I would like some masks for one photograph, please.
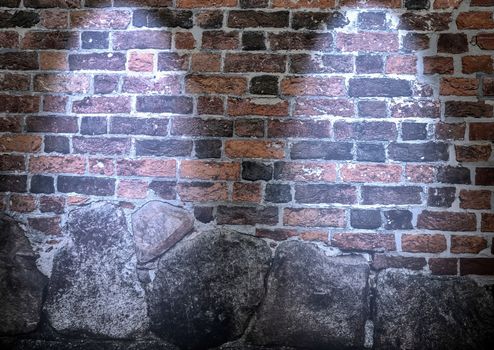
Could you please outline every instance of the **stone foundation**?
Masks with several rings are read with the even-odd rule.
[[[5,216],[1,219],[0,268],[1,281],[0,300],[0,344],[2,349],[340,349],[488,349],[494,348],[494,298],[492,286],[487,283],[481,284],[469,277],[441,277],[397,269],[377,269],[367,254],[346,254],[322,244],[310,243],[294,239],[280,243],[225,229],[201,230],[188,211],[162,202],[151,202],[134,212],[130,224],[124,210],[112,203],[100,202],[71,211],[63,233],[67,244],[55,255],[50,279],[37,270],[36,257],[20,224]]]

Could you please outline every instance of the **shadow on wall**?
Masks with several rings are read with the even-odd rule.
[[[494,74],[493,1],[401,1],[313,0],[296,1],[286,0],[116,0],[110,1],[0,0],[0,171],[0,208],[28,225],[41,257],[42,272],[50,274],[52,253],[65,242],[62,230],[70,210],[100,199],[116,203],[128,214],[154,198],[191,209],[200,228],[225,226],[266,239],[273,246],[290,238],[321,242],[345,252],[365,252],[371,255],[374,270],[397,267],[440,275],[493,275],[493,203],[494,169],[492,161]]]

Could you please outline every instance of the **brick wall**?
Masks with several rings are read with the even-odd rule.
[[[493,0],[369,0],[112,0],[0,0],[0,207],[46,237],[45,251],[58,242],[68,210],[99,199],[118,202],[129,211],[154,198],[193,208],[197,220],[212,225],[225,225],[275,241],[291,238],[322,241],[343,251],[371,251],[375,268],[401,267],[441,274],[494,274],[493,155],[494,29]]]

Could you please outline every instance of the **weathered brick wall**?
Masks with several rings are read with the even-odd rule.
[[[153,198],[191,207],[201,222],[232,227],[277,241],[296,236],[306,240],[318,240],[346,251],[368,251],[373,253],[373,266],[431,270],[435,274],[494,274],[493,242],[494,230],[493,198],[494,170],[492,161],[494,76],[494,2],[490,0],[373,0],[369,1],[345,0],[0,0],[0,208],[26,222],[30,229],[44,232],[48,244],[56,244],[69,209],[100,199],[118,202],[130,210]]]

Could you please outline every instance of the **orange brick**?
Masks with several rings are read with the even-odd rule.
[[[30,172],[35,173],[62,173],[83,174],[85,171],[85,160],[83,157],[75,156],[41,156],[37,157],[30,157],[29,162],[29,168]]]
[[[177,191],[182,201],[202,202],[213,201],[226,201],[228,198],[228,189],[226,183],[215,183],[196,182],[192,183],[182,183],[177,185]]]
[[[285,146],[284,142],[277,141],[277,142],[258,140],[227,140],[225,146],[226,155],[231,158],[254,158],[277,159],[283,158],[285,154],[284,148]]]
[[[236,180],[240,178],[240,163],[228,162],[203,161],[197,160],[183,160],[180,165],[180,169],[179,173],[182,178],[209,180]]]
[[[401,177],[402,167],[399,165],[377,164],[376,165],[370,164],[346,164],[342,166],[340,171],[342,179],[349,182],[399,182]]]
[[[0,138],[0,152],[39,152],[41,148],[42,138],[38,136],[26,135],[2,135]]]

